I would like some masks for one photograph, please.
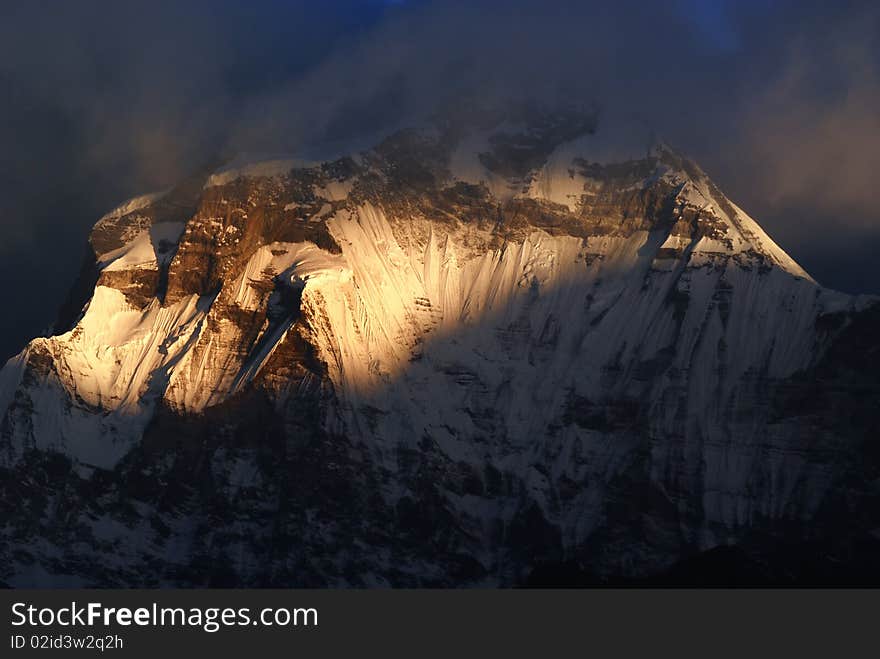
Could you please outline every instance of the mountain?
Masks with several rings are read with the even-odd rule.
[[[0,579],[10,585],[177,586],[433,586],[538,584],[577,572],[601,583],[635,582],[713,562],[726,547],[769,582],[875,576],[880,530],[880,368],[878,299],[845,295],[821,287],[691,161],[635,124],[603,122],[590,112],[530,110],[504,116],[448,117],[391,135],[370,150],[316,162],[290,157],[240,158],[165,191],[128,201],[99,220],[89,237],[90,254],[55,336],[36,338],[0,372],[0,507],[4,521]]]

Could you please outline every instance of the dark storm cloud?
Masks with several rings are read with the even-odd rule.
[[[664,112],[661,102],[652,110],[646,106],[650,99],[665,96],[664,88],[678,76],[677,64],[701,48],[701,40],[681,12],[652,3],[621,1],[614,3],[533,2],[512,0],[503,2],[423,2],[395,14],[336,51],[310,71],[257,100],[243,117],[236,138],[243,143],[287,144],[291,148],[322,135],[333,139],[345,130],[357,134],[368,124],[386,125],[415,120],[439,109],[466,103],[514,102],[527,96],[552,101],[559,98],[597,102],[637,114]],[[709,74],[689,66],[688,76]]]
[[[320,65],[263,100],[243,124],[244,140],[266,138],[266,143],[295,145],[340,121],[354,132],[360,131],[358,112],[390,122],[422,115],[462,99],[513,98],[522,92],[542,98],[565,96],[598,102],[608,114],[626,113],[647,120],[668,139],[715,162],[724,158],[749,159],[760,174],[754,182],[772,203],[807,201],[821,211],[851,209],[846,221],[864,219],[861,215],[878,207],[874,179],[880,155],[880,28],[874,3],[852,3],[834,8],[806,3],[706,2],[651,3],[620,1],[613,3],[508,2],[430,3],[382,23],[358,41],[338,51]]]
[[[145,191],[161,189],[221,151],[247,99],[295,77],[382,16],[385,3],[369,0],[325,2],[237,2],[232,0],[64,1],[13,0],[0,3],[0,264],[4,311],[0,332],[0,359],[20,349],[25,340],[51,324],[78,270],[89,226],[104,212],[123,199]]]
[[[804,3],[777,3],[761,11],[732,14],[740,34],[744,35],[743,48],[735,54],[739,72],[734,78],[729,112],[710,117],[705,142],[688,147],[707,164],[732,197],[746,207],[797,260],[822,284],[850,292],[880,293],[880,264],[874,255],[880,248],[880,196],[875,180],[880,162],[880,8],[874,2]]]
[[[824,29],[796,32],[782,49],[780,67],[745,101],[739,118],[743,144],[760,169],[761,192],[773,204],[801,203],[807,201],[818,210],[840,212],[842,222],[856,223],[868,220],[880,210],[880,187],[876,184],[880,165],[880,7],[871,7],[831,22],[821,22]]]
[[[253,94],[298,75],[334,47],[335,41],[378,17],[378,2],[295,3],[279,2],[248,3],[217,0],[115,2],[81,0],[77,2],[23,2],[4,7],[0,29],[0,73],[29,103],[60,115],[75,130],[80,166],[94,173],[109,169],[112,179],[129,178],[140,185],[169,181],[186,171],[206,153],[221,146],[243,103]],[[43,122],[32,122],[24,128],[38,136]],[[24,139],[17,145],[26,150]]]
[[[417,2],[152,2],[5,3],[0,11],[0,142],[0,219],[5,305],[18,308],[22,318],[2,328],[1,351],[8,354],[50,320],[74,272],[87,229],[98,215],[124,197],[165,186],[213,155],[240,150],[280,152],[314,149],[315,145],[346,144],[442,109],[482,102],[516,102],[527,96],[597,103],[604,113],[644,119],[671,142],[690,153],[822,282],[850,290],[880,289],[880,268],[837,267],[841,259],[863,258],[864,245],[879,243],[877,194],[872,179],[878,163],[878,13],[871,3],[835,3],[678,0],[670,3],[525,1]]]

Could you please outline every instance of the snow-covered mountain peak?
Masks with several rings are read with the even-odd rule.
[[[479,326],[523,322],[524,313],[534,331],[552,315],[560,339],[576,352],[587,335],[600,346],[599,359],[661,349],[651,327],[659,322],[673,343],[682,323],[698,323],[704,304],[755,277],[794,296],[804,308],[829,304],[806,274],[692,162],[656,140],[644,126],[630,122],[598,124],[590,115],[547,113],[481,123],[439,124],[397,133],[358,155],[321,163],[286,157],[242,157],[165,192],[132,200],[100,219],[92,233],[97,283],[73,331],[36,344],[11,369],[28,369],[29,358],[58,367],[58,386],[92,408],[147,420],[156,401],[193,413],[221,403],[256,382],[290,332],[301,333],[339,393],[381,410],[391,382],[406,383],[413,359],[430,348],[445,355],[445,337]],[[803,366],[810,353],[776,351],[773,358],[750,349],[730,371],[765,367],[782,374]],[[638,323],[624,333],[614,315],[643,304],[646,289],[659,299],[697,300],[698,315],[681,317],[674,306],[645,307]],[[489,355],[498,350],[479,333],[464,341],[474,350]],[[597,396],[595,374],[570,384]],[[757,337],[753,330],[750,342],[772,342],[773,324]],[[812,340],[806,325],[792,342]]]
[[[859,404],[878,389],[860,373],[877,328],[877,302],[827,291],[818,285],[696,166],[635,123],[598,123],[594,114],[564,111],[449,120],[395,133],[359,153],[318,163],[293,157],[246,157],[194,177],[159,195],[133,200],[101,218],[89,236],[94,258],[84,272],[77,316],[55,336],[35,339],[0,371],[0,466],[33,495],[32,511],[47,505],[41,542],[18,543],[0,564],[44,565],[50,571],[74,569],[100,583],[163,583],[140,576],[168,562],[167,574],[183,575],[206,556],[234,571],[241,583],[261,583],[262,575],[306,574],[317,583],[515,583],[535,560],[588,557],[597,570],[626,573],[665,567],[676,556],[749,537],[749,529],[804,523],[834,508],[838,488],[847,505],[871,489],[838,464],[863,464],[853,442],[872,435],[877,425]],[[56,501],[88,511],[69,529]]]
[[[442,117],[412,129],[397,131],[373,148],[323,163],[294,156],[240,156],[209,176],[205,187],[219,187],[246,180],[274,180],[280,189],[289,184],[285,181],[321,180],[308,193],[320,203],[309,209],[314,220],[328,220],[335,203],[355,204],[368,199],[388,207],[389,198],[415,194],[423,199],[452,196],[468,188],[502,215],[512,210],[516,216],[529,200],[540,203],[542,214],[555,216],[550,222],[570,226],[572,235],[630,231],[633,225],[616,218],[604,218],[599,211],[604,204],[629,216],[642,216],[639,229],[667,232],[663,250],[680,249],[704,259],[738,255],[742,262],[760,262],[806,279],[811,278],[754,220],[728,199],[695,163],[659,140],[649,126],[639,120],[602,116],[579,109],[556,111],[530,109],[509,114],[493,112],[454,118]]]

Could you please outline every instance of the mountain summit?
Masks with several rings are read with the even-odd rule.
[[[692,162],[636,125],[613,125],[577,112],[531,112],[515,119],[445,120],[393,134],[371,149],[321,163],[292,157],[242,158],[162,192],[133,199],[99,219],[90,236],[92,255],[77,290],[84,293],[62,334],[35,339],[0,371],[0,493],[8,540],[0,548],[0,578],[12,585],[514,585],[549,565],[578,565],[600,579],[638,579],[663,572],[691,555],[732,544],[758,563],[787,542],[811,547],[826,560],[847,563],[880,532],[877,347],[880,305],[822,288]]]

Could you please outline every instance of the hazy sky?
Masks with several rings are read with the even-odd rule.
[[[311,2],[190,0],[40,2],[5,0],[0,7],[0,264],[4,315],[0,329],[0,357],[12,354],[52,322],[82,262],[89,227],[105,211],[128,196],[165,187],[213,155],[241,150],[294,151],[314,142],[348,142],[468,96],[575,96],[598,103],[604,113],[643,117],[672,144],[694,156],[729,195],[755,217],[774,238],[822,284],[850,292],[880,292],[880,194],[874,178],[880,167],[880,14],[873,2],[677,0],[667,3],[621,0],[600,2],[315,0]]]

